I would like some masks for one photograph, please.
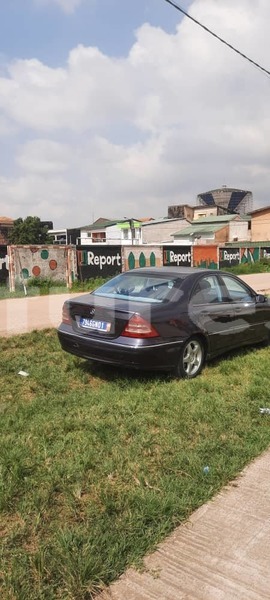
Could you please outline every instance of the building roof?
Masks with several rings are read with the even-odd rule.
[[[156,220],[152,217],[146,217],[138,219],[138,221],[142,222],[143,223],[152,221]]]
[[[14,221],[14,220],[8,217],[2,216],[0,216],[0,223],[2,224],[9,225],[13,225]]]
[[[143,223],[142,224],[143,227],[159,224],[171,222],[175,222],[184,221],[191,222],[185,217],[174,217],[176,218],[161,217],[163,218],[155,219],[149,222]]]
[[[80,229],[83,230],[92,230],[90,231],[104,229],[121,223],[122,224],[126,223],[129,224],[131,220],[132,221],[136,223],[140,222],[140,219],[134,218],[114,219],[115,220],[101,218],[89,225],[81,227]]]
[[[252,215],[257,213],[257,214],[266,210],[269,211],[270,211],[270,206],[268,205],[269,206],[262,207],[258,209],[254,210],[249,213],[249,215]]]
[[[270,247],[270,242],[268,241],[249,241],[251,242],[245,241],[239,241],[235,242],[225,242],[224,245],[236,248],[240,247],[243,248],[250,248],[248,249],[254,248],[258,248],[256,247],[263,248]]]
[[[197,225],[193,224],[171,235],[174,237],[179,238],[192,237],[196,237],[201,236],[207,234],[212,234],[222,229],[226,226],[226,223],[221,224],[209,224],[205,223],[207,224],[201,224],[197,226]]]
[[[213,190],[209,190],[205,193],[225,192],[240,192],[251,193],[251,191],[238,188],[228,187],[225,185],[219,188],[211,189]],[[196,196],[200,196],[204,195],[204,192],[200,193]]]
[[[92,230],[98,230],[103,229],[111,225],[117,224],[116,223],[116,221],[109,220],[103,219],[98,219],[98,221],[88,225],[81,227],[82,230],[87,230],[91,229]]]
[[[236,219],[238,220],[240,219],[240,215],[236,214],[227,214],[225,215],[213,216],[203,217],[194,221],[194,224],[209,223],[224,223],[229,222]]]

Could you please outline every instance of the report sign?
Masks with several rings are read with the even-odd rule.
[[[94,244],[90,246],[81,246],[77,248],[77,254],[78,272],[80,280],[84,281],[93,277],[112,277],[122,271],[122,265],[121,246],[116,246],[96,245]]]
[[[220,248],[219,251],[219,267],[220,269],[232,266],[237,266],[240,262],[240,248]]]
[[[191,267],[191,246],[178,246],[172,245],[174,246],[163,246],[163,266],[178,266]]]
[[[8,278],[9,274],[8,269],[8,261],[7,250],[7,246],[1,245],[0,246],[0,283],[5,283]]]

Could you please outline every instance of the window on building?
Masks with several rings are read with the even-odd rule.
[[[106,242],[106,233],[105,231],[103,232],[92,232],[91,236],[92,238],[92,242],[95,243],[102,243]]]

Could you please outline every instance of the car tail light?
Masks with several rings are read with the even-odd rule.
[[[64,303],[62,310],[62,323],[69,324],[73,323],[72,322],[69,310],[69,305],[66,303]]]
[[[140,315],[134,314],[129,321],[126,326],[122,334],[123,336],[135,338],[147,338],[158,337],[159,335],[155,329],[147,320],[143,319]]]

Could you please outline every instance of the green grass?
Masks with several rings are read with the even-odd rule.
[[[47,330],[1,340],[0,407],[0,444],[1,470],[0,474],[1,600],[90,600],[98,589],[114,580],[130,565],[138,565],[146,553],[238,473],[254,457],[270,445],[269,416],[260,414],[259,408],[270,406],[268,375],[270,367],[270,351],[267,347],[244,351],[208,365],[196,380],[176,380],[151,374],[141,375],[108,368],[91,367],[87,362],[64,353],[60,348],[54,331]],[[21,368],[29,373],[28,378],[17,375]],[[205,475],[203,469],[209,465],[209,474]]]
[[[267,259],[262,259],[262,260],[254,262],[254,263],[249,262],[247,263],[242,263],[238,265],[231,267],[226,267],[225,271],[230,271],[238,275],[243,274],[254,274],[259,273],[270,272],[270,261]]]
[[[105,283],[106,279],[100,277],[96,278],[92,278],[85,281],[77,281],[73,283],[71,289],[67,288],[66,283],[59,281],[55,281],[48,279],[33,278],[25,282],[26,290],[26,294],[22,283],[18,282],[16,284],[16,288],[14,292],[10,292],[8,286],[4,285],[0,285],[0,299],[15,298],[25,297],[25,295],[30,296],[36,296],[54,294],[76,292],[85,292],[90,291]]]

